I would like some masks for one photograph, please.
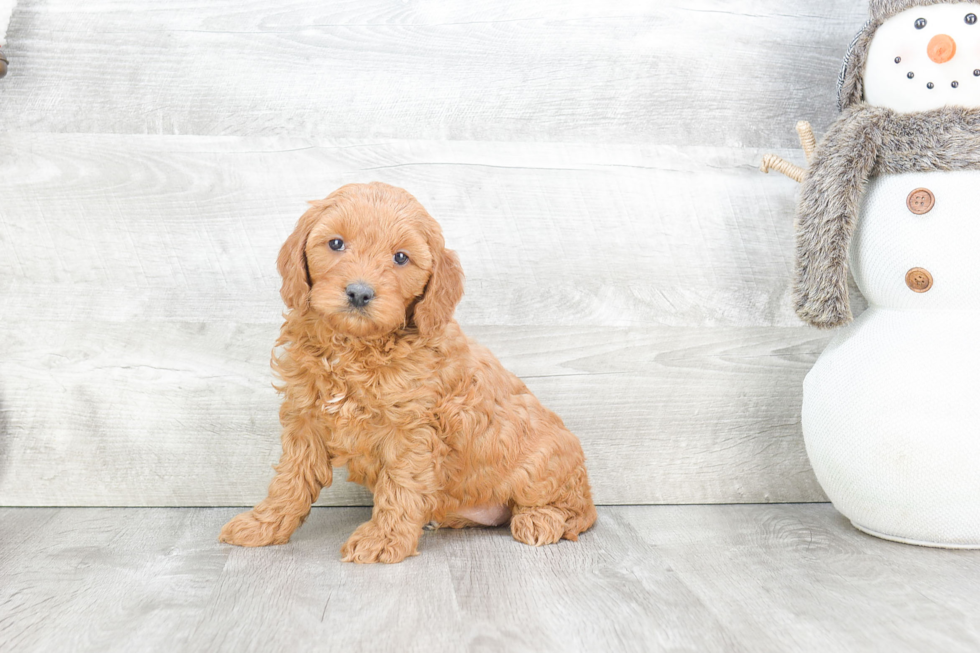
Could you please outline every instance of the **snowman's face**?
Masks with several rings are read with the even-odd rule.
[[[914,112],[936,109],[949,105],[980,108],[980,3],[943,3],[909,9],[890,18],[878,28],[870,46],[864,77],[865,101],[872,105],[889,108],[899,112]]]

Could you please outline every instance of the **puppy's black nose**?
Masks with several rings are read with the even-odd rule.
[[[374,290],[367,284],[360,282],[356,282],[346,286],[346,292],[349,304],[354,307],[359,308],[365,307],[374,297]]]

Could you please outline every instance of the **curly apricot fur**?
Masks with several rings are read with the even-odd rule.
[[[375,498],[372,519],[357,529],[341,550],[344,561],[396,563],[416,553],[423,526],[433,520],[453,526],[469,525],[465,510],[477,506],[507,505],[512,510],[511,531],[516,540],[536,546],[575,539],[596,520],[581,444],[556,415],[542,406],[519,379],[504,368],[489,351],[466,337],[452,316],[463,291],[463,276],[456,254],[445,248],[441,229],[414,197],[401,189],[376,183],[343,187],[307,211],[279,255],[283,300],[288,306],[273,362],[284,397],[280,412],[283,452],[267,497],[251,511],[234,518],[222,529],[220,541],[248,547],[285,543],[306,518],[321,489],[331,484],[333,466],[347,465],[349,479],[370,488]],[[377,297],[358,311],[346,303],[345,287],[354,282],[370,284]],[[396,251],[406,252],[410,262],[400,266],[391,260]],[[339,237],[346,245],[340,252],[325,245]]]

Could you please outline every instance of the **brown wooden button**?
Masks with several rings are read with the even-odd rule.
[[[929,190],[922,187],[911,192],[907,199],[907,206],[912,213],[918,215],[923,215],[928,213],[935,207],[935,195]]]
[[[906,274],[906,283],[910,289],[917,293],[925,293],[931,290],[934,284],[934,279],[930,272],[922,268],[913,268]]]
[[[2,78],[6,75],[8,68],[8,61],[0,50],[0,78]]]

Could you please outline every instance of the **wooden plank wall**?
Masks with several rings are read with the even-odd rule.
[[[267,362],[282,310],[274,261],[279,246],[309,201],[347,182],[379,180],[406,187],[440,220],[468,275],[467,294],[456,315],[467,330],[492,348],[584,441],[598,502],[609,504],[824,501],[806,460],[799,424],[801,381],[829,337],[798,323],[789,304],[795,183],[756,172],[762,152],[775,151],[801,162],[792,125],[807,117],[821,133],[835,116],[835,79],[843,52],[866,14],[863,3],[846,0],[734,0],[437,2],[433,0],[260,1],[21,0],[12,15],[6,50],[18,62],[0,87],[0,505],[246,505],[262,497],[278,454],[277,403]],[[340,482],[320,498],[323,505],[359,505],[370,498],[357,487]]]

